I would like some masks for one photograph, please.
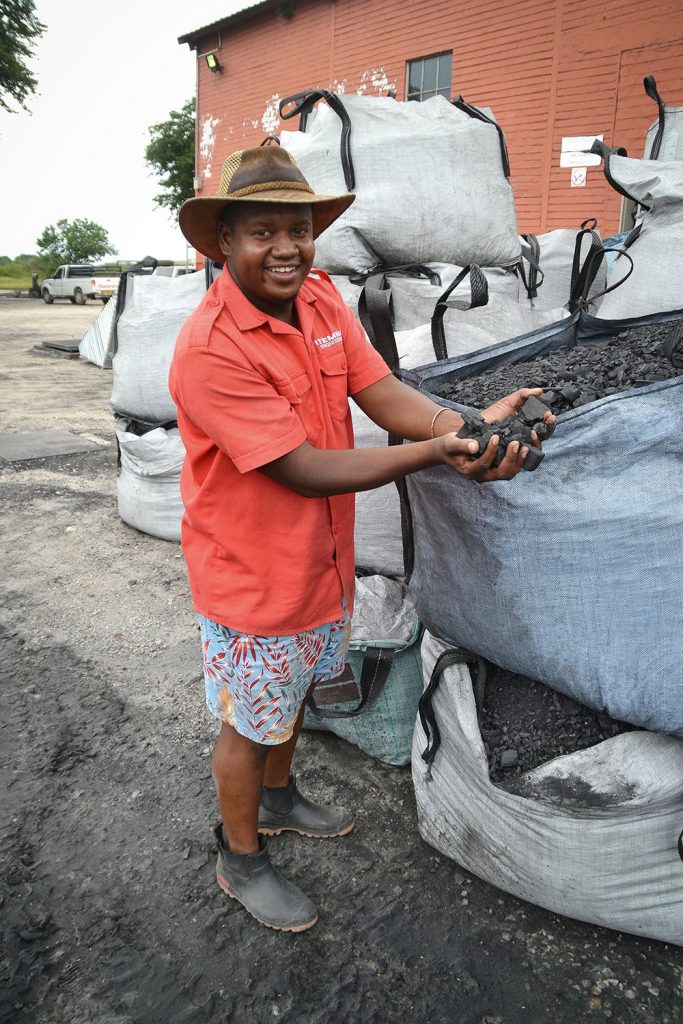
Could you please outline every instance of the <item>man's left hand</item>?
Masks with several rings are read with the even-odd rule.
[[[481,412],[482,419],[490,423],[498,423],[504,421],[507,417],[516,413],[530,396],[538,396],[542,394],[542,388],[531,389],[523,388],[501,399]],[[557,421],[556,417],[549,410],[543,418],[549,429],[548,437],[554,432]],[[534,445],[540,448],[540,443],[534,432]]]

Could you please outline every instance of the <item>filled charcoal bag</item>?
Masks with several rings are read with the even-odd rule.
[[[683,946],[683,890],[677,840],[683,820],[683,741],[647,731],[626,732],[590,748],[553,759],[503,784],[491,783],[469,670],[460,652],[426,631],[422,645],[425,690],[413,740],[412,769],[420,834],[431,846],[490,884],[550,911],[595,924]]]
[[[452,103],[443,96],[434,96],[422,103],[401,102],[389,97],[333,94],[325,91],[284,98],[279,105],[282,119],[305,114],[301,131],[281,131],[280,142],[294,157],[311,186],[320,194],[357,193],[355,203],[316,240],[316,264],[334,274],[366,271],[380,264],[390,266],[412,262],[442,261],[463,266],[473,261],[480,265],[507,266],[518,260],[520,250],[504,135],[492,116],[459,100]]]
[[[544,443],[545,458],[534,474],[478,486],[443,467],[428,468],[406,479],[414,534],[414,569],[410,584],[420,618],[432,633],[485,657],[501,667],[541,681],[595,709],[647,729],[683,735],[683,464],[683,376],[610,395],[559,416],[555,434]],[[631,327],[666,321],[662,316],[609,324],[578,311],[567,320],[530,335],[468,356],[419,368],[404,376],[429,395],[437,383],[453,382],[568,345],[597,345]]]
[[[573,309],[578,298],[590,301],[603,292],[606,286],[606,261],[593,258],[594,254],[602,252],[602,245],[595,220],[583,222],[578,230],[568,229],[558,229],[539,235],[525,235],[522,252],[523,276],[528,304],[534,309],[548,311],[564,306]],[[584,275],[590,274],[590,278],[577,295],[577,285],[582,271]]]
[[[658,118],[650,127],[647,133],[644,155],[647,160],[683,160],[683,107],[672,107],[665,104],[658,91],[656,81],[653,76],[646,76],[643,83],[646,94],[655,101],[658,107]]]
[[[173,278],[152,274],[144,276],[126,275],[123,306],[120,310],[116,327],[116,351],[112,359],[113,381],[111,403],[115,413],[150,422],[160,422],[176,418],[176,410],[168,389],[168,373],[177,335],[184,322],[200,302],[206,290],[206,277],[204,271]]]
[[[124,418],[117,418],[115,427],[119,456],[119,468],[117,480],[118,511],[122,520],[141,532],[166,540],[179,542],[181,521],[184,510],[180,494],[180,476],[185,450],[176,425],[166,424],[151,428]]]
[[[569,315],[566,309],[549,312],[531,310],[502,292],[490,292],[490,268],[485,272],[473,265],[462,270],[452,278],[430,313],[431,321],[411,330],[394,331],[391,321],[391,309],[396,287],[407,283],[407,279],[379,274],[369,278],[359,302],[361,318],[371,340],[392,370],[407,370],[439,359],[478,352],[501,340],[525,333],[542,324],[554,322]],[[392,483],[378,488],[357,493],[356,500],[355,544],[357,566],[364,571],[402,577],[405,572],[401,509],[398,488]],[[357,448],[382,447],[388,443],[387,433],[371,421],[355,403],[351,402],[355,444]]]
[[[610,274],[610,285],[622,281],[621,287],[604,296],[598,310],[601,319],[615,320],[680,309],[683,303],[683,160],[639,160],[620,155],[621,151],[609,149],[598,142],[594,143],[593,150],[603,155],[605,175],[612,186],[623,195],[633,199],[640,205],[639,222],[624,243],[625,255],[617,257]]]
[[[410,761],[413,730],[422,686],[420,643],[421,628],[414,607],[403,582],[375,575],[357,578],[355,607],[351,628],[347,666],[342,676],[328,683],[319,683],[305,713],[304,728],[331,731],[376,758],[391,765],[404,765]]]

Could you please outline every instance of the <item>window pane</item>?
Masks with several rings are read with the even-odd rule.
[[[446,88],[444,89],[440,89],[437,94],[444,96],[448,99],[450,99],[450,88]]]
[[[452,61],[452,55],[450,53],[440,55],[439,60],[437,85],[437,89],[442,90],[446,90],[446,93],[450,93]]]
[[[423,61],[423,84],[422,89],[424,93],[431,93],[436,89],[437,69],[438,58],[431,57]]]
[[[408,88],[407,90],[409,94],[419,94],[422,87],[421,77],[422,65],[422,61],[413,61],[409,63],[408,78]]]

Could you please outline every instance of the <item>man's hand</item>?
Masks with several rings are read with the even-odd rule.
[[[529,389],[523,388],[501,399],[481,412],[482,419],[490,423],[501,422],[511,415],[515,414],[529,397],[533,395],[538,396],[542,393],[542,388]],[[548,437],[554,432],[557,420],[552,413],[548,411],[543,418],[549,429]],[[540,443],[534,434],[534,443],[536,447],[540,447]]]
[[[484,452],[476,459],[472,459],[471,455],[479,451],[479,447],[476,441],[459,438],[453,432],[436,438],[434,442],[440,461],[474,482],[481,483],[499,480],[510,480],[521,471],[528,450],[528,446],[521,446],[517,441],[509,443],[504,457],[499,466],[494,468],[493,464],[500,441],[497,435],[493,436]]]

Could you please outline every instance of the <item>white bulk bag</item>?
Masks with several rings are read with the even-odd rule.
[[[126,282],[125,303],[117,324],[117,349],[113,359],[113,386],[111,402],[115,412],[148,422],[162,422],[176,418],[176,409],[168,390],[168,373],[176,339],[182,325],[198,304],[206,291],[206,279],[204,270],[175,278],[156,275],[130,275]]]
[[[121,519],[139,531],[170,541],[180,541],[180,524],[184,509],[180,495],[180,476],[185,450],[177,428],[166,429],[159,427],[140,435],[127,431],[126,421],[118,419],[115,427],[120,456],[120,463],[117,485],[118,508]]]
[[[599,150],[604,158],[605,176],[618,191],[631,197],[641,206],[641,221],[624,244],[627,255],[617,257],[610,274],[610,287],[621,284],[602,299],[598,312],[600,319],[617,320],[683,309],[683,160],[637,160],[611,153],[606,148]]]
[[[427,746],[427,733],[419,719],[414,733],[412,764],[420,834],[437,850],[495,886],[558,914],[683,946],[683,890],[677,840],[683,821],[683,740],[644,731],[626,732],[588,749],[557,758],[502,785],[491,783],[469,672],[463,664],[445,667],[431,701],[441,741],[430,769],[421,757]],[[421,645],[425,686],[440,655],[450,648],[427,632]]]
[[[467,113],[439,95],[420,103],[401,102],[389,97],[346,95],[331,98],[350,120],[349,148],[354,173],[353,184],[357,197],[352,206],[316,240],[317,264],[332,273],[364,272],[380,263],[388,266],[439,260],[451,263],[505,266],[514,263],[520,252],[512,190],[505,173],[500,136],[496,124],[479,119],[483,112]],[[315,191],[328,195],[349,191],[341,154],[342,120],[326,101],[309,114],[305,132],[281,132],[281,145],[290,151]]]

